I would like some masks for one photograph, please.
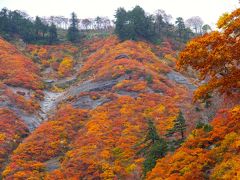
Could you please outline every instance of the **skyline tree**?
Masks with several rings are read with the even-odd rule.
[[[48,40],[49,38],[49,43],[52,44],[57,42],[58,40],[57,29],[55,24],[53,23],[51,23],[51,26],[49,28],[49,36]]]
[[[76,13],[72,12],[71,14],[71,18],[70,22],[71,22],[69,29],[68,27],[67,35],[67,39],[72,42],[75,43],[80,41],[80,33],[78,27],[78,21]]]

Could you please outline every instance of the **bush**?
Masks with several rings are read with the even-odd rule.
[[[147,83],[149,84],[153,83],[153,80],[152,75],[147,75],[146,78]]]

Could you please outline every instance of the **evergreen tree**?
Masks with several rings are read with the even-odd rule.
[[[186,28],[184,22],[183,18],[182,17],[178,17],[176,20],[175,25],[176,23],[178,37],[181,39],[183,39],[183,36]]]
[[[183,42],[186,42],[190,40],[190,39],[194,37],[194,33],[193,32],[190,28],[186,28],[183,35]]]
[[[5,32],[9,30],[10,30],[9,25],[8,10],[5,8],[3,8],[0,13],[0,32]]]
[[[162,41],[165,34],[165,32],[167,28],[166,28],[167,26],[165,22],[164,23],[163,18],[161,14],[157,14],[155,15],[154,26],[154,32],[156,33],[157,37],[160,41]]]
[[[140,153],[142,152],[143,153],[145,157],[145,161],[143,163],[143,171],[145,177],[147,173],[147,172],[151,171],[155,166],[158,159],[162,157],[167,153],[168,149],[168,145],[166,141],[158,135],[156,128],[152,120],[149,120],[148,123],[148,128],[146,137],[143,143],[147,144],[146,145],[140,152]]]
[[[208,24],[205,24],[204,26],[203,24],[202,30],[203,34],[207,33],[213,30],[211,28]]]
[[[186,126],[185,119],[181,111],[180,111],[178,116],[174,122],[174,127],[168,131],[167,135],[165,135],[170,137],[172,136],[176,133],[180,133],[181,135],[181,140],[184,140],[184,133],[186,129]]]
[[[115,32],[118,36],[120,40],[125,40],[130,39],[134,40],[136,39],[136,35],[134,31],[134,25],[130,22],[128,18],[128,14],[126,10],[123,8],[118,8],[116,13],[115,16],[116,20],[115,23],[116,27],[115,28]]]
[[[73,12],[71,15],[71,20],[70,20],[71,22],[70,27],[68,29],[67,35],[67,39],[72,42],[79,42],[80,38],[80,34],[78,28],[78,22],[77,15]]]
[[[36,16],[35,23],[34,21],[35,28],[35,32],[36,40],[38,40],[42,37],[39,36],[43,36],[43,29],[44,25],[41,20],[40,17]]]
[[[49,43],[52,44],[58,41],[57,33],[57,29],[54,23],[51,23],[51,26],[49,28],[49,36],[48,40],[49,38]]]
[[[115,18],[116,16],[116,20],[115,25],[116,25],[115,32],[121,40],[125,40],[129,39],[134,40],[145,38],[144,39],[152,41],[154,36],[154,31],[153,18],[150,16],[146,16],[145,12],[140,6],[136,6],[132,11],[128,11],[128,12],[123,8],[119,8],[116,13]]]
[[[155,143],[150,147],[148,152],[145,157],[146,157],[144,162],[143,163],[143,171],[145,177],[147,173],[147,172],[151,171],[155,166],[156,165],[156,161],[160,158],[164,157],[166,154],[168,150],[168,145],[166,141],[162,138],[158,139],[160,140],[155,141]]]
[[[11,11],[5,8],[0,11],[0,33],[2,37],[8,40],[12,40],[15,36],[22,38],[25,42],[36,43],[48,43],[48,39],[50,37],[45,35],[49,33],[49,29],[48,25],[43,23],[40,17],[36,17],[35,21],[32,22],[30,17],[25,13],[19,10]]]
[[[150,141],[152,145],[153,144],[158,140],[160,139],[160,138],[158,134],[155,126],[152,120],[149,120],[148,123],[148,127],[147,134],[145,140],[145,142]]]

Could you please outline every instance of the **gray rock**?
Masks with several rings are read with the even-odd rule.
[[[59,168],[60,168],[60,160],[59,162],[60,158],[61,157],[58,157],[51,159],[47,161],[44,163],[46,167],[46,171],[49,172],[50,172]]]
[[[173,72],[167,73],[167,77],[171,80],[173,80],[177,83],[185,85],[188,89],[193,90],[197,89],[195,88],[197,87],[190,82],[189,81],[188,79],[181,74],[175,71],[171,71]]]
[[[43,81],[45,82],[43,83],[50,84],[55,82],[55,80],[49,79],[48,79]]]
[[[116,93],[122,96],[129,96],[134,98],[138,97],[139,93],[137,92],[133,92],[121,90]]]
[[[94,100],[92,98],[91,99],[89,95],[85,96],[83,96],[77,99],[77,101],[73,103],[73,107],[77,108],[88,109],[94,109],[99,106],[104,104],[105,103],[110,101],[110,99],[103,97],[102,97],[98,99]]]
[[[42,118],[43,119],[47,119],[49,113],[54,111],[56,108],[57,104],[56,99],[62,95],[64,93],[56,93],[48,91],[44,91],[44,100],[40,102],[41,112],[39,113]]]
[[[129,59],[129,56],[125,54],[121,54],[117,56],[116,55],[115,60],[121,59],[125,59],[123,58],[128,59]]]
[[[58,102],[60,102],[66,99],[71,96],[72,97],[76,96],[83,92],[100,91],[108,90],[110,89],[119,82],[127,78],[125,77],[127,76],[122,76],[118,78],[113,80],[101,81],[96,82],[92,81],[86,81],[76,86],[72,86],[69,90],[57,99]]]

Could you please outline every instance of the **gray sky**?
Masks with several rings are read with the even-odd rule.
[[[200,16],[204,21],[212,26],[215,24],[218,18],[221,14],[225,12],[229,12],[239,7],[238,0],[0,0],[0,8],[7,7],[8,9],[15,10],[15,9],[22,10],[26,12],[32,16],[42,16],[61,15],[69,17],[71,12],[73,11],[77,12],[78,18],[89,18],[99,16],[107,16],[113,19],[115,11],[118,7],[123,7],[128,10],[133,8],[135,5],[139,5],[144,8],[146,12],[150,13],[154,13],[158,9],[162,9],[175,18],[180,16],[186,19],[192,16]]]

